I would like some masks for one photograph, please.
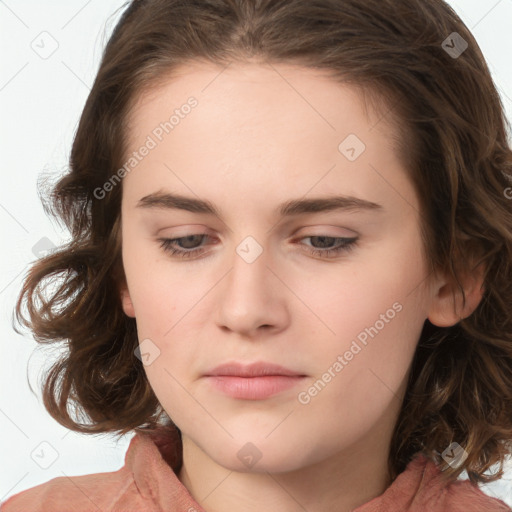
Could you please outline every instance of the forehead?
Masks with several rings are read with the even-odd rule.
[[[380,174],[391,170],[395,174],[401,166],[394,148],[395,132],[379,112],[366,102],[363,92],[358,88],[337,82],[324,71],[283,64],[232,64],[224,68],[207,63],[194,62],[181,67],[159,80],[158,84],[140,94],[128,117],[128,153],[142,147],[150,137],[155,144],[149,153],[126,178],[130,196],[149,194],[159,185],[190,195],[190,190],[202,197],[209,197],[214,182],[220,201],[220,190],[225,189],[232,193],[254,191],[254,198],[261,197],[268,201],[270,191],[282,199],[287,195],[300,196],[315,187],[315,192],[326,193],[342,185],[344,194],[356,196],[360,190],[377,193],[387,187]],[[405,176],[396,175],[392,189],[400,188]],[[193,108],[188,107],[191,97],[196,102]],[[387,194],[396,195],[396,191],[388,189]],[[288,193],[282,190],[285,180]]]
[[[290,64],[267,64],[256,62],[231,63],[225,67],[202,61],[191,61],[161,76],[147,87],[141,90],[135,97],[127,117],[130,135],[133,141],[142,127],[148,132],[151,123],[158,119],[165,121],[174,109],[179,109],[192,95],[200,104],[200,114],[201,121],[223,114],[220,118],[216,118],[219,129],[232,127],[237,124],[246,131],[252,128],[257,129],[256,122],[264,123],[266,130],[272,132],[273,128],[283,133],[282,124],[291,119],[302,120],[314,129],[330,132],[351,129],[361,134],[369,128],[388,138],[390,129],[382,113],[387,112],[389,120],[393,121],[385,98],[374,94],[370,96],[362,88],[337,81],[328,71]],[[307,133],[307,124],[292,127],[295,133]],[[236,137],[236,133],[231,132],[230,137]]]

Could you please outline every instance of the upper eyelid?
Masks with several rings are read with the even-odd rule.
[[[331,225],[318,225],[314,224],[312,225],[307,225],[293,230],[293,237],[299,236],[298,232],[303,232],[305,229],[307,234],[299,235],[302,236],[327,236],[335,238],[350,238],[361,235],[353,229],[346,227]],[[185,238],[191,236],[203,235],[213,237],[218,236],[213,234],[214,230],[207,228],[201,228],[197,226],[190,226],[181,234],[176,235],[174,234],[167,236],[162,236],[161,238],[175,239],[180,238]],[[342,229],[349,232],[345,234],[328,232],[335,229]],[[158,231],[166,231],[167,227]]]
[[[322,232],[320,233],[312,233],[298,234],[293,236],[293,240],[299,239],[315,237],[323,237],[337,239],[345,239],[349,240],[359,238],[360,234],[348,235],[333,234],[327,233]],[[195,236],[200,236],[207,237],[212,239],[216,237],[210,234],[205,232],[206,233],[191,233],[178,236],[165,236],[157,238],[160,240],[179,240]]]
[[[292,241],[302,240],[314,237],[320,237],[331,238],[335,240],[347,240],[355,242],[359,240],[360,235],[348,236],[337,236],[329,234],[323,233],[316,234],[314,233],[311,233],[295,236],[294,236]],[[201,236],[213,239],[213,237],[207,233],[191,233],[186,235],[171,237],[162,237],[158,238],[158,241],[178,241],[189,237],[196,236]],[[190,252],[201,249],[207,245],[203,239],[198,247],[194,248],[188,250]],[[182,250],[187,252],[187,249],[180,248]]]

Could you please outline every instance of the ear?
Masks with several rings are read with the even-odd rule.
[[[135,312],[134,307],[126,284],[121,287],[120,292],[121,299],[123,310],[126,315],[130,317],[135,318]]]
[[[471,315],[477,307],[481,300],[484,292],[484,265],[480,264],[470,272],[467,272],[459,278],[464,291],[466,300],[464,305],[462,293],[458,285],[450,278],[446,277],[440,278],[433,289],[434,295],[431,304],[428,317],[429,321],[433,324],[440,327],[446,327],[453,326],[461,320]]]

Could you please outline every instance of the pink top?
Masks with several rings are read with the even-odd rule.
[[[118,471],[71,477],[58,477],[10,497],[1,505],[1,512],[132,512],[206,512],[193,498],[174,472],[181,464],[181,439],[167,432],[164,436],[138,433],[132,438],[125,457],[125,465]],[[441,469],[419,452],[405,469],[381,495],[358,507],[352,512],[512,512],[511,508],[502,501],[488,496],[468,480],[459,480],[443,488],[440,478]]]

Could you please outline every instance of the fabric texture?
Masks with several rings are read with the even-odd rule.
[[[12,496],[0,506],[0,512],[202,512],[206,512],[192,497],[177,476],[182,463],[182,447],[179,433],[166,432],[152,434],[137,432],[132,439],[126,453],[124,466],[119,471],[69,477],[58,477]],[[409,463],[406,468],[381,495],[356,508],[353,512],[512,512],[511,508],[502,501],[488,496],[467,480],[459,480],[445,487],[440,478],[441,469],[419,452]]]

